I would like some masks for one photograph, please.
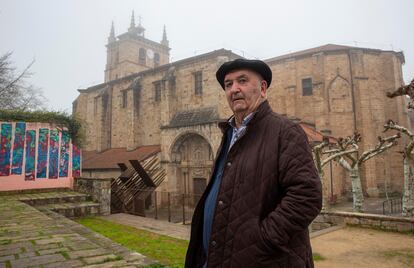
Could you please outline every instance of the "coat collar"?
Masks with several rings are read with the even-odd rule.
[[[261,103],[254,114],[252,119],[250,120],[249,125],[253,125],[258,122],[264,117],[271,112],[272,112],[272,110],[267,99],[265,101]],[[222,131],[224,133],[231,127],[228,122],[233,116],[231,116],[228,120],[224,122],[220,122],[218,125],[219,127]]]

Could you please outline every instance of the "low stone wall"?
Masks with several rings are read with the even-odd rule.
[[[100,203],[100,215],[110,215],[111,199],[111,182],[112,178],[76,178],[74,185],[74,190],[83,193],[88,194],[92,197],[93,201]]]
[[[314,221],[311,226],[311,230],[315,231],[327,228],[336,225],[344,224],[355,225],[363,227],[375,228],[379,229],[402,232],[407,232],[409,231],[414,232],[414,218],[398,217],[373,214],[357,213],[350,212],[328,211],[322,211]]]

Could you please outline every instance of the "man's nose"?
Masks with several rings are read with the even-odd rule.
[[[230,92],[234,93],[235,92],[239,92],[240,90],[239,84],[235,82],[235,83],[232,84],[230,90]]]

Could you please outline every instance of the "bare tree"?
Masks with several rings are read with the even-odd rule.
[[[16,68],[12,66],[11,57],[12,53],[11,52],[0,55],[0,109],[34,110],[37,110],[43,108],[43,104],[46,100],[41,90],[27,83],[25,80],[33,75],[29,71],[34,62],[33,60],[22,72],[18,73],[16,72]]]
[[[403,86],[399,87],[396,91],[392,92],[387,92],[387,97],[392,98],[399,96],[408,95],[410,99],[409,103],[408,104],[408,109],[414,109],[414,79],[413,79],[410,84]]]
[[[397,124],[390,119],[384,126],[386,132],[391,129],[408,136],[408,141],[405,146],[403,152],[404,179],[404,184],[402,204],[402,212],[403,216],[414,216],[414,159],[413,155],[414,143],[414,134],[407,128]],[[410,99],[408,105],[408,109],[414,109],[414,78],[409,85],[399,87],[396,91],[391,93],[387,93],[387,96],[391,98],[398,96],[408,95]]]
[[[353,211],[358,212],[363,212],[363,207],[364,199],[360,176],[360,166],[366,161],[390,148],[396,144],[396,140],[400,137],[399,133],[395,135],[386,138],[378,137],[378,144],[373,148],[363,152],[360,156],[358,152],[359,147],[358,144],[361,140],[361,137],[359,133],[355,133],[354,135],[343,138],[339,138],[336,147],[337,148],[324,152],[330,154],[329,158],[333,158],[349,173],[351,181],[353,197]]]
[[[332,144],[329,143],[329,137],[324,137],[322,142],[314,146],[313,147],[313,153],[315,165],[318,171],[318,174],[320,178],[323,192],[322,207],[323,210],[328,207],[326,200],[327,192],[324,173],[323,168],[330,162],[343,155],[355,152],[355,150],[340,151],[336,150],[332,150],[328,147]]]

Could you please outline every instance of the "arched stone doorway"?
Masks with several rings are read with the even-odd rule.
[[[210,143],[202,136],[196,133],[187,133],[180,136],[173,144],[171,152],[171,168],[173,168],[175,176],[176,189],[181,193],[194,195],[195,202],[203,192],[210,177],[211,169],[213,161],[213,152]]]

